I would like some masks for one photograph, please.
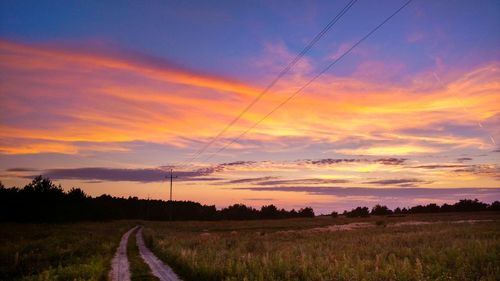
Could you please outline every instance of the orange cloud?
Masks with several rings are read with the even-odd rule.
[[[95,142],[100,144],[96,150],[116,150],[116,142],[142,141],[167,144],[194,149],[192,140],[205,141],[212,137],[240,112],[259,91],[258,87],[218,77],[180,70],[163,63],[140,58],[36,46],[0,41],[0,70],[3,76],[0,94],[2,153],[18,154],[48,152],[79,153],[79,148],[72,142]],[[438,83],[432,74],[422,73],[403,85],[382,82],[376,83],[358,78],[339,78],[327,73],[291,102],[271,116],[231,149],[241,151],[249,149],[278,151],[289,147],[290,138],[302,138],[306,141],[336,144],[346,144],[350,138],[361,141],[357,147],[341,147],[329,151],[348,154],[385,155],[413,155],[442,152],[448,149],[472,147],[483,150],[493,148],[489,137],[498,138],[491,126],[485,126],[473,134],[458,135],[444,129],[440,132],[440,124],[454,124],[458,126],[475,126],[479,122],[488,122],[500,113],[498,94],[500,90],[498,62],[469,72],[459,72],[444,78],[447,83]],[[226,137],[237,136],[309,79],[305,73],[311,69],[306,67],[281,81],[274,91],[268,94],[229,131]],[[411,129],[433,129],[436,133],[432,135],[407,132]],[[20,145],[11,139],[24,139]]]
[[[336,151],[342,154],[353,155],[361,155],[390,156],[394,155],[398,156],[405,155],[411,155],[425,153],[435,153],[440,151],[436,149],[429,147],[410,145],[401,145],[397,146],[374,146],[366,148],[348,149],[341,149]]]
[[[52,48],[34,47],[22,44],[5,41],[0,41],[0,48],[2,56],[3,65],[7,65],[12,68],[40,70],[53,70],[63,68],[69,63],[77,64],[83,68],[106,68],[112,70],[130,71],[140,75],[168,82],[213,89],[237,93],[245,95],[257,95],[258,89],[241,83],[207,75],[199,74],[177,69],[163,65],[142,62],[138,60],[125,59],[93,53],[78,52]],[[27,64],[26,58],[30,58]]]

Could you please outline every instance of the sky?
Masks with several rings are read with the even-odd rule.
[[[198,157],[192,158],[251,103],[303,49],[350,1],[10,1],[0,0],[0,180],[6,186],[24,186],[36,175],[45,175],[64,188],[79,187],[90,195],[136,196],[140,198],[169,199],[169,184],[164,177],[174,170],[174,200],[191,200],[221,208],[238,202],[256,207],[271,204],[288,209],[312,206],[318,214],[383,203],[391,208],[431,203],[450,203],[465,198],[477,198],[485,202],[500,200],[500,5],[497,1],[444,1],[414,0],[345,56],[345,52],[406,2],[398,0],[373,1],[358,0],[314,46],[247,112]],[[299,93],[253,128],[255,123],[300,89]],[[337,58],[337,63],[321,75],[316,76]]]

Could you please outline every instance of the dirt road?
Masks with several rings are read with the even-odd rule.
[[[151,270],[152,274],[158,277],[162,281],[180,281],[180,280],[170,267],[166,265],[157,258],[145,245],[142,233],[142,226],[137,232],[136,237],[137,245],[139,249],[141,257],[142,257],[146,264],[148,264]]]
[[[111,281],[131,281],[131,276],[129,268],[129,264],[127,256],[127,245],[128,239],[130,235],[138,226],[136,226],[128,231],[122,236],[121,240],[111,264],[112,268],[109,275]]]

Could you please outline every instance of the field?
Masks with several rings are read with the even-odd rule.
[[[406,280],[500,280],[500,213],[481,212],[477,213],[415,215],[403,217],[335,218],[325,217],[279,220],[253,221],[183,222],[124,221],[101,223],[55,224],[2,224],[0,232],[1,252],[0,280],[106,280],[110,262],[122,234],[133,225],[143,224],[146,243],[157,256],[172,267],[185,280]],[[151,275],[139,259],[133,238],[128,243],[132,275],[136,281]]]
[[[122,221],[120,222],[88,223],[62,224],[23,224],[3,223],[0,227],[0,280],[107,280],[111,259],[115,252],[122,234],[136,223],[131,221]]]
[[[373,217],[366,219],[325,218],[242,222],[146,223],[152,249],[157,255],[169,264],[186,280],[465,280],[500,280],[500,226],[497,215],[475,214],[417,215],[409,217]],[[485,222],[471,222],[450,223],[449,220],[489,220]],[[354,223],[350,227],[327,227],[333,224]]]

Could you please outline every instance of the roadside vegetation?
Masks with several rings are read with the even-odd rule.
[[[135,222],[112,222],[100,223],[94,222],[67,224],[33,224],[1,223],[0,228],[0,280],[107,280],[111,260],[119,243],[121,237]]]
[[[323,217],[312,219],[302,219],[244,222],[194,222],[186,223],[148,222],[146,232],[149,237],[149,246],[157,256],[170,265],[185,280],[365,280],[500,280],[500,234],[499,213],[480,213],[412,215],[404,217],[387,217],[375,216],[368,218]]]
[[[149,266],[144,262],[140,254],[139,249],[136,243],[136,236],[138,229],[131,233],[128,241],[127,250],[127,255],[130,266],[131,278],[132,281],[158,281],[159,279],[151,273]]]

